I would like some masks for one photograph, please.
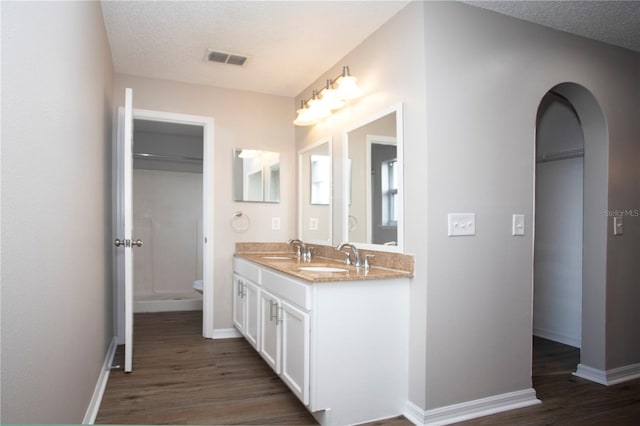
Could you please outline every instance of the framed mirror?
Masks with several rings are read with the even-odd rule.
[[[299,151],[298,196],[299,203],[298,210],[298,236],[301,240],[315,244],[332,245],[332,138],[327,138]]]
[[[345,131],[345,170],[344,231],[345,241],[357,243],[359,247],[385,251],[402,252],[403,248],[403,158],[402,105],[396,105]]]
[[[234,201],[278,203],[280,200],[280,154],[276,152],[237,148],[233,150],[233,191]]]

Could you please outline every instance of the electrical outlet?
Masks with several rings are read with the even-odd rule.
[[[448,236],[471,236],[475,235],[475,213],[459,213],[457,214],[448,214]]]
[[[276,231],[280,230],[281,226],[279,217],[272,217],[272,230]]]
[[[309,223],[309,230],[316,231],[318,230],[318,218],[310,218]]]

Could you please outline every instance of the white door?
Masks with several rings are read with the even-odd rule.
[[[258,334],[259,314],[259,302],[258,298],[259,292],[259,288],[251,282],[245,282],[244,286],[245,290],[244,294],[245,298],[245,327],[244,334],[248,342],[258,350],[259,350]]]
[[[124,291],[124,329],[125,361],[124,372],[132,372],[133,339],[133,247],[143,245],[141,240],[133,241],[133,177],[132,173],[133,151],[133,120],[132,89],[128,88],[125,91],[125,109],[119,113],[118,132],[117,181],[118,201],[117,205],[118,225],[117,239],[115,240],[116,252],[116,262],[118,266],[118,288]]]
[[[244,299],[245,293],[245,286],[244,282],[242,278],[234,274],[233,277],[233,324],[243,335],[245,331],[245,303]]]
[[[265,360],[277,374],[280,374],[280,366],[281,329],[279,326],[279,314],[280,304],[279,299],[263,290],[259,294],[260,306],[259,310],[260,314],[259,327],[260,327],[259,340],[259,352]]]
[[[310,334],[310,318],[308,314],[283,301],[281,311],[282,333],[282,360],[281,364],[282,372],[281,376],[284,381],[306,406],[309,402],[309,377],[310,373],[309,364]]]

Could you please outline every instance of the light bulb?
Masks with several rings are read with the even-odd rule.
[[[326,117],[330,115],[331,111],[328,107],[326,103],[321,100],[317,95],[317,91],[314,90],[312,98],[308,103],[308,108],[311,112],[317,119],[321,119]]]
[[[327,80],[327,84],[325,89],[323,89],[321,93],[322,99],[326,106],[330,110],[336,110],[344,107],[345,103],[339,96],[337,90],[331,87],[331,80]]]
[[[338,94],[341,99],[348,100],[356,98],[362,95],[363,91],[357,84],[357,78],[350,75],[348,66],[343,66],[343,74],[338,80],[338,86],[337,90]]]
[[[297,116],[293,123],[298,126],[308,126],[316,124],[318,120],[308,108],[302,108],[297,110]]]

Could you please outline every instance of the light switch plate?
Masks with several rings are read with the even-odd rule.
[[[448,236],[471,236],[475,235],[475,213],[459,213],[455,214],[448,214]]]
[[[622,235],[624,230],[623,227],[623,217],[619,216],[615,216],[613,219],[613,236]]]
[[[524,236],[525,234],[525,215],[523,214],[513,214],[512,217],[512,235],[515,236]]]
[[[276,231],[281,229],[280,219],[279,217],[272,217],[272,230]]]

